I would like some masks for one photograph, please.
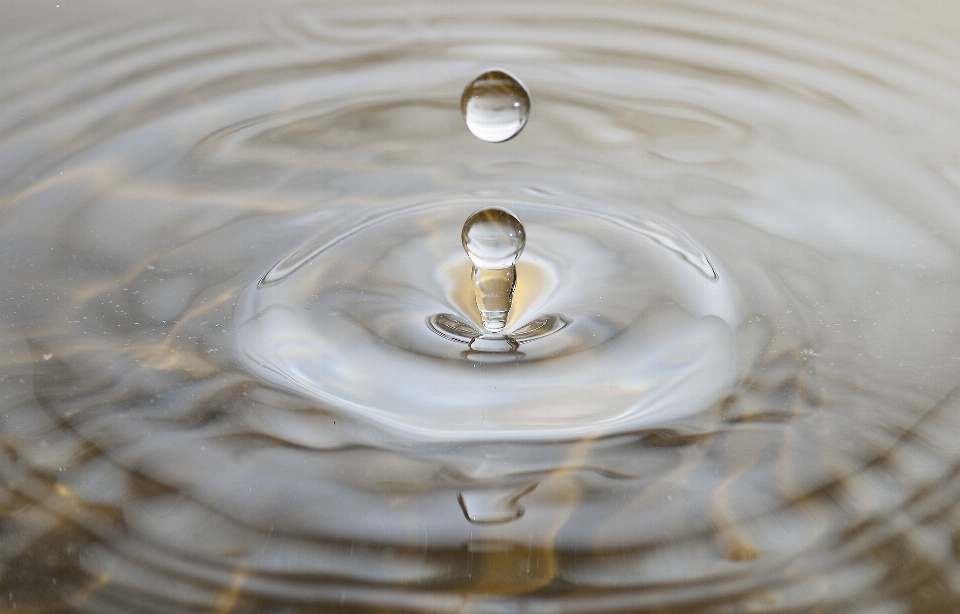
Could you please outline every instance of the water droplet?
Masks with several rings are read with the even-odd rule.
[[[463,227],[461,237],[464,249],[476,267],[486,269],[503,269],[513,266],[523,250],[525,243],[525,230],[519,219],[511,212],[503,208],[492,207],[479,210],[468,218]]]
[[[525,245],[525,231],[519,219],[506,209],[493,207],[480,210],[469,217],[463,226],[461,237],[464,249],[474,265],[472,276],[476,300],[484,328],[492,333],[503,331],[512,302],[516,281],[516,269],[515,264]]]
[[[524,127],[530,112],[530,100],[528,92],[520,81],[505,71],[491,70],[479,76],[464,89],[461,99],[461,110],[468,128],[476,137],[488,142],[503,142],[515,136]]]

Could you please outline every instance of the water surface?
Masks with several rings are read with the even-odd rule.
[[[0,41],[0,600],[9,611],[118,613],[139,612],[942,612],[960,608],[955,530],[960,509],[960,150],[958,9],[948,2],[691,2],[512,3],[243,3],[232,5],[83,3],[4,4]],[[548,313],[564,317],[565,328],[494,361],[430,330],[429,317],[443,312],[479,326],[459,228],[480,206],[505,206],[522,218],[527,235],[508,333]],[[459,101],[465,84],[494,67],[521,78],[532,101],[522,133],[502,144],[482,143],[465,127]]]

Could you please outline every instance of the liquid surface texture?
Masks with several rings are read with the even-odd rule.
[[[82,614],[278,614],[420,612],[461,614],[728,613],[929,614],[960,611],[960,392],[960,7],[951,2],[753,1],[310,3],[7,3],[0,28],[0,611]],[[525,242],[506,242],[517,285],[502,330],[484,328],[460,231],[474,211],[507,209],[522,221]]]

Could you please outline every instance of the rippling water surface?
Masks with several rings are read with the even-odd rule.
[[[577,3],[350,2],[346,3],[7,3],[0,33],[0,611],[85,613],[514,612],[946,612],[960,609],[960,176],[960,10],[949,1],[688,1]],[[470,213],[486,206],[506,206],[523,220],[527,237],[506,334],[513,345],[492,349],[469,338],[479,322],[459,230]],[[532,103],[524,131],[503,144],[482,143],[464,126],[459,97],[470,80],[495,67],[523,79]],[[455,322],[464,336],[438,334],[433,322]],[[547,337],[523,337],[543,321],[554,327]]]

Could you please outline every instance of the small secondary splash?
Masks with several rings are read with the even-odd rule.
[[[730,390],[740,373],[731,327],[740,319],[733,287],[703,275],[698,249],[678,258],[677,232],[662,221],[621,215],[590,202],[490,191],[477,195],[444,194],[431,203],[408,203],[359,222],[351,217],[343,227],[330,225],[281,260],[282,274],[269,275],[271,282],[251,284],[237,300],[234,325],[243,362],[252,373],[285,389],[305,394],[325,406],[383,426],[398,437],[428,440],[538,440],[601,434],[647,427],[701,412],[708,397],[714,401]],[[492,333],[478,307],[474,270],[480,268],[464,256],[464,243],[476,264],[515,267],[512,303],[509,286],[498,294],[480,286],[480,302],[503,299],[500,330]],[[495,211],[481,205],[491,202],[504,205]]]

